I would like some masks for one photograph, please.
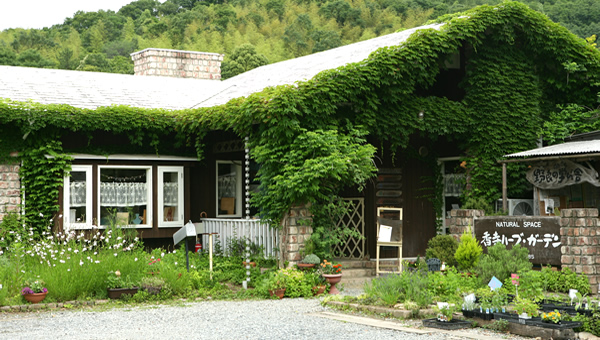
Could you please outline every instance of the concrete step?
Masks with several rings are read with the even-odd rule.
[[[374,276],[375,272],[373,268],[348,268],[344,269],[344,267],[342,267],[342,272],[344,277],[370,277]]]
[[[363,288],[366,282],[371,282],[371,280],[375,278],[373,277],[347,277],[343,276],[341,281],[340,283],[344,285],[345,288],[350,288],[354,289],[359,288]]]

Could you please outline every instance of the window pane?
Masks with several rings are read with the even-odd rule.
[[[87,180],[85,171],[72,171],[71,173],[69,187],[69,223],[80,223],[85,224],[88,212],[86,208],[87,198],[86,194],[87,192],[87,186],[86,182]]]
[[[110,225],[114,223],[118,225],[146,224],[146,216],[149,185],[147,181],[147,169],[117,169],[100,169],[100,220],[102,225]]]
[[[236,207],[238,202],[236,202],[237,197],[237,186],[242,184],[237,182],[239,168],[241,167],[231,163],[218,163],[218,215],[233,215],[237,214]]]
[[[164,206],[163,221],[179,221],[180,214],[179,209],[178,203],[179,195],[179,172],[164,172],[163,177],[163,202]]]

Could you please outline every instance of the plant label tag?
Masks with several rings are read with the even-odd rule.
[[[512,278],[511,282],[513,285],[518,286],[519,284],[518,279],[519,281],[519,276],[516,274],[511,274],[511,280]]]
[[[499,280],[494,276],[493,276],[488,285],[491,289],[491,290],[495,290],[500,288],[501,286],[502,288],[502,282]]]
[[[572,300],[576,298],[576,293],[577,295],[578,290],[574,289],[569,289],[569,296]]]

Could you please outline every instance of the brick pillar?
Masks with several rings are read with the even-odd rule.
[[[592,208],[586,208],[584,209],[565,209],[561,210],[561,218],[560,222],[561,228],[561,262],[563,267],[567,267],[579,274],[584,273],[588,276],[593,294],[598,294],[598,290],[600,281],[600,229],[598,228],[600,225],[598,209]]]
[[[135,52],[130,55],[134,63],[134,71],[135,75],[154,76],[162,76],[182,78],[188,78],[221,80],[221,64],[225,55],[216,53],[176,50],[153,48],[148,48],[141,51]]]
[[[481,217],[485,216],[484,210],[466,209],[452,209],[451,212],[450,226],[449,230],[451,235],[458,241],[460,241],[460,238],[463,232],[467,230],[469,225],[471,226],[471,232],[474,233],[474,227],[473,229],[474,221],[474,217]]]
[[[20,164],[6,164],[4,165],[0,165],[0,221],[9,212],[14,211],[18,213],[21,202],[21,194],[20,189],[21,185],[19,175]]]
[[[300,255],[300,251],[304,246],[304,241],[310,238],[313,230],[311,226],[312,218],[307,207],[303,206],[296,206],[291,208],[290,212],[284,220],[283,223],[283,227],[280,231],[280,255],[282,265],[288,260],[288,267],[293,266],[301,260]]]

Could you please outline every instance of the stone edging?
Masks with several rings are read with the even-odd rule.
[[[378,314],[383,314],[390,315],[397,318],[412,318],[412,311],[408,310],[399,309],[379,306],[365,305],[358,304],[339,301],[327,301],[326,304],[333,307],[348,307],[358,311],[364,311],[373,313]],[[434,315],[435,311],[432,309],[420,309],[418,317],[424,317],[428,315]]]
[[[108,303],[108,300],[93,300],[89,301],[70,301],[55,303],[48,303],[28,304],[22,305],[0,306],[0,312],[20,312],[40,310],[51,310],[60,309],[65,307],[65,305],[71,305],[75,307],[88,306],[100,305]]]

